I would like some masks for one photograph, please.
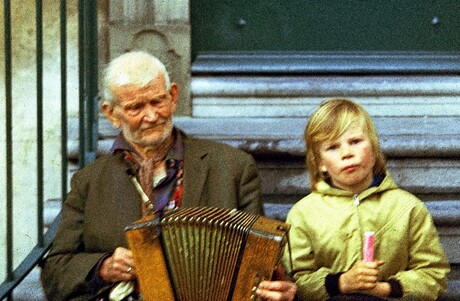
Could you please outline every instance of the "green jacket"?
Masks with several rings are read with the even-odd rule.
[[[88,277],[96,264],[104,254],[112,252],[119,246],[127,247],[124,230],[126,226],[141,217],[141,199],[126,172],[126,164],[119,155],[104,155],[74,175],[71,182],[71,189],[62,208],[62,220],[51,250],[44,263],[41,276],[43,286],[48,299],[53,301],[70,300],[87,300],[95,295]],[[184,137],[184,185],[182,207],[208,206],[239,209],[262,215],[262,206],[260,200],[260,180],[254,159],[244,152],[225,145],[206,140]]]
[[[375,231],[375,259],[386,262],[379,268],[379,281],[397,279],[402,287],[404,296],[413,295],[425,300],[434,300],[446,289],[447,275],[450,269],[431,217],[423,202],[408,192],[399,188],[388,174],[379,186],[369,188],[358,195],[332,187],[323,181],[316,184],[316,190],[295,204],[288,214],[287,221],[291,226],[290,236],[291,259],[286,251],[284,259],[285,268],[296,280],[300,300],[326,300],[329,296],[325,287],[325,279],[327,275],[347,271],[356,263],[362,260],[362,239],[365,231]]]

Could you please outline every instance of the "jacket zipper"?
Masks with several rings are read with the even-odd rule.
[[[353,196],[353,203],[356,209],[357,218],[358,220],[358,224],[360,236],[362,239],[363,235],[363,232],[360,215],[359,209],[360,201],[358,193]],[[360,241],[361,251],[363,248],[363,241],[361,238]],[[361,258],[362,260],[362,253],[360,250]]]
[[[355,194],[353,197],[353,202],[356,207],[358,207],[360,203],[360,200],[358,194]]]

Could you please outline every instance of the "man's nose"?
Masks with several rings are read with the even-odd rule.
[[[149,104],[145,106],[144,111],[144,118],[146,121],[150,121],[150,122],[154,121],[158,118],[158,114],[157,109],[153,106]]]

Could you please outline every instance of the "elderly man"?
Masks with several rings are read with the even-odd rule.
[[[115,283],[135,280],[136,274],[131,251],[127,248],[124,227],[143,216],[180,207],[207,206],[239,209],[258,214],[262,213],[258,172],[253,158],[244,152],[219,143],[189,137],[173,125],[173,116],[177,106],[179,89],[176,83],[171,82],[164,66],[159,60],[145,52],[132,52],[121,55],[109,64],[104,75],[104,100],[101,107],[106,116],[120,132],[111,149],[112,153],[100,157],[94,162],[75,174],[71,182],[71,189],[63,206],[61,224],[52,248],[43,265],[42,283],[49,300],[88,300]],[[267,300],[293,300],[296,290],[295,284],[288,281],[262,281],[257,290],[257,294]],[[135,300],[136,296],[132,294],[125,300]]]

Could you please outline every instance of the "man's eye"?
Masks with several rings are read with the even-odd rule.
[[[141,109],[143,105],[141,104],[134,104],[132,105],[127,106],[124,108],[128,111],[134,111],[139,110]]]
[[[166,98],[164,97],[163,97],[156,99],[152,99],[150,102],[151,105],[154,106],[162,106],[165,102]]]

